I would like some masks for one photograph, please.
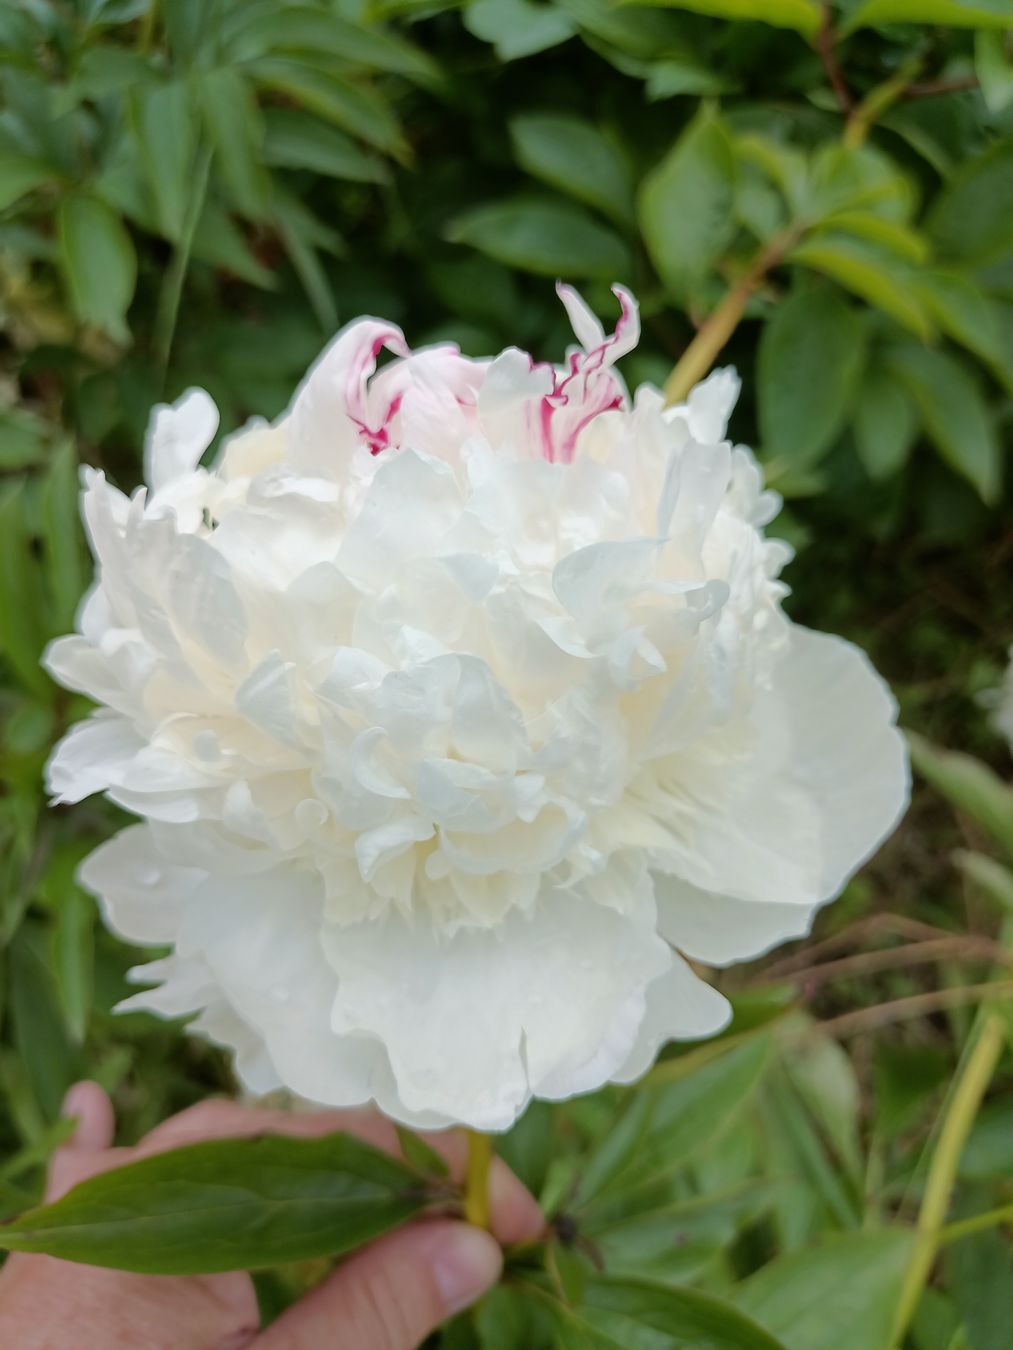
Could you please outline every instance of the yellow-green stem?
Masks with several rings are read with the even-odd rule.
[[[921,1208],[915,1231],[915,1241],[898,1302],[891,1344],[900,1344],[913,1316],[934,1263],[943,1232],[943,1225],[949,1206],[957,1170],[966,1139],[993,1074],[1003,1047],[1004,1033],[1002,1021],[996,1013],[987,1013],[984,1019],[980,1033],[952,1095],[931,1161]]]
[[[888,109],[901,97],[918,74],[922,64],[921,57],[916,57],[904,63],[892,77],[873,88],[850,114],[843,133],[843,144],[850,149],[856,149],[864,143],[871,128]]]
[[[748,301],[771,267],[778,263],[797,238],[793,232],[776,240],[760,253],[743,277],[728,293],[702,324],[696,336],[689,345],[666,382],[664,391],[667,404],[681,403],[695,385],[708,374],[715,360],[738,326]]]
[[[1013,1204],[1008,1204],[947,1225],[940,1233],[940,1244],[946,1244],[959,1240],[967,1236],[992,1228],[1013,1223]]]
[[[489,1175],[493,1151],[491,1136],[468,1130],[468,1152],[464,1206],[464,1217],[469,1223],[484,1229],[490,1229]]]

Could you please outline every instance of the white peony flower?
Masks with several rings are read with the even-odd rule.
[[[532,1097],[557,1099],[642,1075],[665,1040],[708,1036],[727,1020],[728,1004],[683,958],[722,966],[798,936],[899,818],[909,780],[892,697],[858,649],[791,624],[781,611],[787,546],[762,535],[779,506],[749,452],[723,439],[739,383],[733,370],[718,371],[673,409],[649,386],[630,400],[613,366],[638,340],[636,304],[617,287],[623,317],[609,337],[576,294],[559,288],[580,344],[560,370],[510,348],[492,361],[467,360],[449,345],[411,354],[396,326],[366,318],[343,330],[309,373],[285,418],[231,437],[211,470],[199,466],[218,424],[214,404],[198,389],[154,414],[145,460],[148,487],[129,498],[87,469],[82,507],[99,574],[80,614],[80,634],[56,641],[46,659],[53,676],[104,705],[58,746],[47,772],[57,803],[100,791],[142,818],[88,858],[81,873],[119,935],[173,951],[136,972],[150,986],[123,1006],[197,1016],[194,1029],[235,1050],[240,1078],[255,1093],[283,1086],[320,1104],[376,1103],[391,1117],[417,1125],[507,1129]],[[383,347],[397,357],[374,374]]]

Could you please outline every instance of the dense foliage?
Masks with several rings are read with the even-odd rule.
[[[915,1350],[997,1350],[1013,1345],[1013,1283],[1002,1225],[1013,1217],[1013,1075],[1002,1065],[963,1151],[940,1123],[969,1092],[962,1066],[1010,1016],[982,985],[1009,979],[1013,901],[1013,774],[977,696],[996,682],[1013,629],[1008,502],[1001,452],[1013,409],[1013,75],[1010,0],[689,0],[685,5],[611,5],[605,0],[379,0],[281,4],[278,0],[17,0],[0,11],[0,1212],[12,1216],[33,1198],[66,1086],[87,1072],[112,1089],[129,1136],[229,1080],[221,1059],[147,1016],[112,1017],[134,954],[107,935],[72,877],[78,860],[119,823],[102,803],[48,812],[40,772],[51,743],[86,706],[58,691],[37,667],[44,642],[67,629],[88,575],[75,513],[78,462],[100,465],[124,488],[136,484],[149,406],[198,382],[216,397],[226,425],[278,413],[303,370],[340,322],[370,312],[402,322],[413,344],[450,336],[476,356],[517,341],[548,357],[568,341],[550,279],[562,274],[611,316],[608,282],[627,281],[642,299],[646,337],[625,375],[684,388],[719,358],[737,363],[750,393],[735,424],[789,503],[782,527],[799,549],[792,614],[861,641],[896,685],[906,727],[979,759],[949,757],[919,741],[922,786],[900,835],[819,922],[816,942],[720,978],[739,1012],[725,1038],[664,1060],[647,1091],[531,1110],[501,1147],[560,1221],[550,1292],[518,1280],[444,1338],[453,1349],[630,1344],[627,1314],[649,1318],[644,1289],[593,1275],[649,1276],[677,1288],[689,1345],[710,1314],[686,1287],[721,1295],[795,1350],[890,1350],[902,1288]],[[952,1227],[915,1311],[939,1235],[915,1221],[926,1196]],[[263,1285],[274,1306],[301,1278],[287,1266]],[[977,1231],[961,1237],[951,1225],[993,1210]],[[553,1291],[579,1310],[545,1314]]]

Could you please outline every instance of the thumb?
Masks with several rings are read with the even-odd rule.
[[[324,1282],[273,1323],[250,1350],[401,1350],[413,1350],[446,1319],[474,1301],[498,1280],[502,1267],[502,1252],[492,1236],[461,1222],[440,1220],[409,1226],[375,1243],[347,1261]]]

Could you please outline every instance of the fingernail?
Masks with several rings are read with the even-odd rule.
[[[60,1115],[65,1118],[73,1118],[80,1122],[87,1110],[89,1098],[90,1086],[87,1082],[78,1082],[69,1088],[62,1102]]]
[[[114,1124],[111,1105],[107,1096],[95,1082],[82,1081],[73,1085],[65,1095],[61,1108],[61,1116],[77,1121],[74,1132],[64,1146],[91,1151],[99,1151],[110,1146],[112,1139]]]
[[[465,1224],[456,1224],[442,1229],[440,1241],[432,1255],[432,1271],[447,1317],[471,1304],[498,1280],[502,1270],[502,1253],[498,1244],[488,1233]]]

